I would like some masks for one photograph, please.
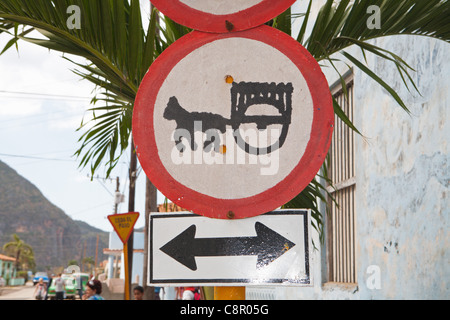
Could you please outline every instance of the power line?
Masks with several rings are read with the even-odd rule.
[[[30,159],[46,161],[52,161],[71,162],[76,162],[79,160],[73,159],[75,160],[67,159],[49,158],[32,156],[26,155],[22,155],[8,154],[0,153],[0,156],[17,158]],[[117,163],[127,164],[126,163],[122,161]]]
[[[48,97],[38,97],[24,96],[26,97],[20,96],[14,96],[0,95],[0,98],[4,98],[14,100],[18,100],[22,101],[24,100],[43,101],[57,101],[70,102],[74,102],[87,103],[87,100],[83,98],[83,99],[72,98],[68,98]]]
[[[113,197],[115,196],[108,190],[108,189],[101,181],[97,179],[97,180],[104,189]]]
[[[54,110],[47,112],[43,113],[41,112],[37,112],[33,114],[30,114],[23,116],[11,114],[6,114],[5,117],[9,117],[11,118],[0,121],[0,123],[4,123],[17,122],[25,120],[30,120],[30,119],[34,120],[37,118],[47,117],[55,115],[56,114],[65,113],[67,114],[63,117],[69,117],[81,115],[81,113],[83,111],[84,114],[84,110],[77,111],[76,110],[77,114],[76,114],[72,111],[68,112],[65,108],[64,110],[58,110],[54,111]],[[58,118],[56,119],[48,119],[49,121],[52,120],[58,120],[62,118]]]
[[[89,213],[91,213],[88,211],[90,211],[97,208],[105,206],[111,204],[111,201],[108,201],[108,202],[96,205],[92,207],[77,211],[72,214],[68,213],[68,215],[72,218]]]
[[[72,162],[76,162],[78,160],[62,159],[52,158],[48,158],[32,156],[20,155],[6,154],[0,153],[0,156],[11,157],[18,158],[33,159],[37,160],[54,161]]]
[[[49,119],[44,119],[39,121],[35,121],[23,123],[14,124],[9,126],[1,126],[0,130],[4,130],[17,128],[24,127],[28,127],[36,125],[43,125],[47,123],[59,123],[56,121],[62,120],[75,119],[75,116],[78,120],[79,119],[80,115],[68,115],[66,116]]]
[[[29,95],[45,97],[57,98],[74,99],[88,100],[92,100],[92,98],[90,97],[77,96],[65,95],[48,94],[44,93],[23,92],[21,91],[14,91],[0,90],[0,93],[5,93],[19,95]]]

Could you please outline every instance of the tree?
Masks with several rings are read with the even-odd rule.
[[[0,4],[0,32],[7,32],[13,36],[2,52],[16,45],[19,39],[31,42],[49,49],[64,52],[63,58],[69,59],[66,54],[76,55],[87,59],[85,64],[73,62],[79,76],[97,85],[101,91],[92,100],[92,119],[82,123],[80,130],[85,130],[80,139],[81,146],[76,152],[82,167],[90,165],[93,173],[106,159],[109,174],[116,164],[120,156],[130,144],[132,109],[138,87],[149,66],[162,51],[191,30],[175,23],[166,17],[161,17],[162,23],[158,25],[158,11],[152,11],[147,31],[143,29],[139,0],[2,0]],[[449,16],[450,4],[448,0],[344,0],[338,1],[326,0],[316,17],[311,16],[312,0],[310,0],[299,33],[295,38],[319,61],[326,61],[338,72],[335,66],[336,61],[349,62],[373,79],[390,93],[400,106],[408,112],[407,106],[394,90],[363,62],[354,57],[346,49],[351,46],[359,47],[364,55],[370,53],[392,62],[405,85],[411,85],[417,89],[410,75],[413,70],[402,58],[383,48],[370,44],[368,40],[393,35],[416,35],[433,37],[448,42],[450,38]],[[285,206],[311,208],[315,229],[322,230],[322,217],[317,203],[325,200],[325,190],[321,183],[314,180],[306,189]],[[289,10],[273,20],[273,26],[291,35],[291,16]],[[370,8],[378,8],[382,15],[382,23],[379,29],[376,20],[368,22]],[[334,101],[335,112],[349,127],[358,132],[356,128],[345,115],[338,103]],[[78,29],[72,10],[68,16],[68,7],[79,8],[82,28]],[[44,38],[30,38],[31,31],[38,31]],[[307,36],[307,24],[315,18],[311,33]],[[157,36],[157,30],[161,30],[161,36]]]
[[[78,261],[76,259],[72,259],[68,261],[68,266],[76,266],[78,265]]]
[[[92,274],[93,270],[94,266],[95,268],[95,262],[93,258],[94,257],[84,257],[82,261],[84,267],[84,264],[87,264],[88,271],[89,270]]]
[[[23,253],[20,260],[21,270],[34,270],[36,266],[35,258],[34,256],[34,252],[30,251],[28,251]]]
[[[3,247],[4,251],[14,255],[15,259],[15,266],[16,270],[21,270],[22,264],[26,264],[33,267],[34,261],[34,255],[32,247],[19,238],[15,233],[13,236],[14,241],[6,243]]]

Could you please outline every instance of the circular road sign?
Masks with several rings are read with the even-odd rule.
[[[252,217],[278,208],[300,193],[313,179],[322,165],[329,148],[334,124],[334,115],[330,91],[326,80],[318,64],[305,48],[289,36],[273,28],[264,25],[259,27],[241,32],[217,34],[194,31],[180,39],[165,51],[152,65],[142,83],[137,95],[133,117],[133,134],[139,160],[148,177],[163,194],[179,206],[205,216],[219,219]]]
[[[207,32],[224,33],[246,30],[251,28],[256,27],[269,21],[285,11],[296,1],[294,0],[241,0],[237,1],[223,0],[150,0],[161,12],[180,24],[193,29]]]

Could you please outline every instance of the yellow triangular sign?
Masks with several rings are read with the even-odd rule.
[[[135,225],[139,217],[139,213],[135,212],[123,214],[116,214],[108,216],[108,218],[122,242],[125,244],[128,240]]]

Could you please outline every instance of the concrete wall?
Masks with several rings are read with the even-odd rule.
[[[397,36],[375,40],[371,43],[399,54],[416,72],[411,73],[421,95],[410,85],[411,93],[406,89],[394,65],[382,59],[368,54],[368,66],[385,81],[394,88],[410,109],[411,114],[406,113],[385,90],[358,69],[354,68],[355,112],[355,123],[364,136],[358,136],[356,142],[356,203],[357,229],[357,285],[327,284],[325,248],[314,252],[314,287],[309,288],[277,287],[271,288],[247,289],[247,298],[256,299],[264,296],[276,299],[450,299],[449,241],[448,224],[450,202],[448,196],[450,176],[447,142],[450,137],[449,115],[450,45],[442,41],[416,36]],[[323,69],[331,85],[338,79],[331,67]],[[294,6],[295,12],[304,12],[304,0]],[[359,49],[349,50],[363,61]],[[313,11],[317,12],[321,1],[317,1]],[[345,66],[340,64],[341,72],[346,72]]]
[[[448,246],[449,248],[448,223],[450,202],[448,196],[450,176],[447,143],[450,137],[449,114],[450,96],[449,92],[450,68],[448,57],[450,45],[442,41],[420,37],[402,36],[376,40],[375,44],[397,53],[417,71],[413,77],[422,95],[406,91],[392,65],[380,59],[371,57],[368,62],[386,82],[392,85],[405,101],[411,112],[410,116],[396,105],[386,92],[360,72],[356,72],[355,101],[359,126],[366,137],[357,139],[357,197],[356,208],[358,220],[358,278],[363,281],[368,265],[378,265],[381,271],[381,290],[367,290],[365,285],[360,285],[361,298],[395,298],[408,299],[421,298],[430,299],[449,298],[449,284],[450,276]]]

